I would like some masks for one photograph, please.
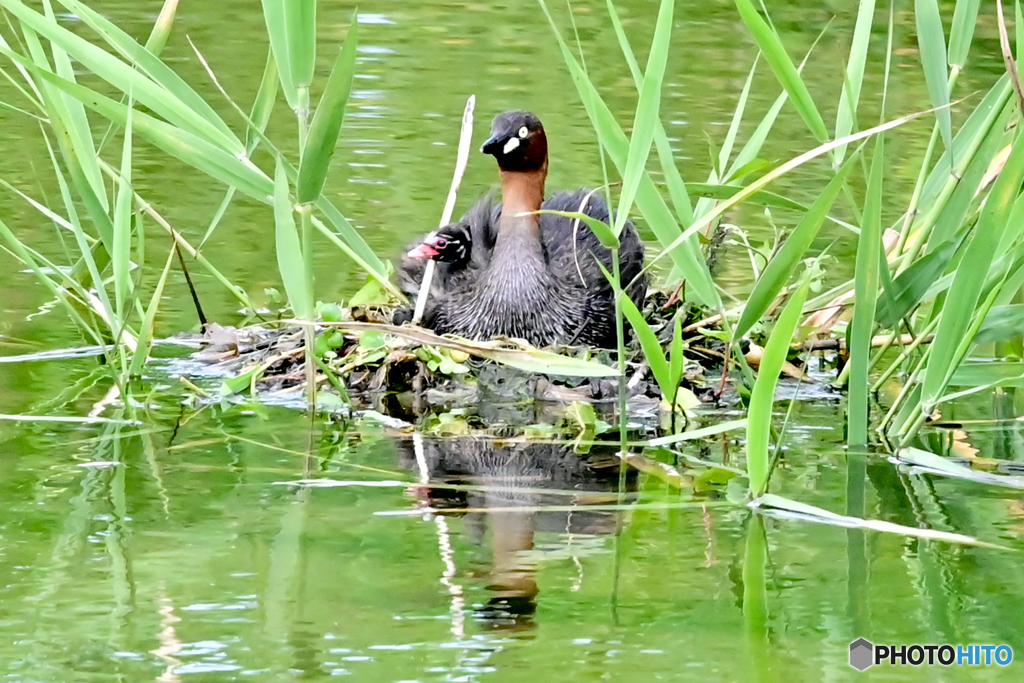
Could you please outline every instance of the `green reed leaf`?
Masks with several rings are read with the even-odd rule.
[[[115,308],[118,320],[125,319],[127,312],[125,307],[128,300],[131,282],[130,261],[132,218],[132,117],[133,101],[129,98],[124,133],[122,156],[113,220],[114,241],[111,256],[115,295]]]
[[[175,157],[263,202],[268,202],[273,193],[273,183],[254,165],[189,132],[159,120],[140,111],[133,113],[133,123],[135,130],[149,141]],[[88,107],[120,125],[125,125],[127,118],[127,107],[121,103],[34,66],[18,54],[0,47],[0,53],[14,60],[27,64],[42,78],[70,94]]]
[[[923,382],[922,411],[929,414],[945,389],[952,373],[966,351],[964,343],[973,318],[979,310],[979,303],[984,285],[1003,233],[1008,228],[1007,221],[1024,179],[1024,144],[1018,127],[1012,150],[985,203],[979,219],[955,274],[943,307]]]
[[[149,36],[144,46],[146,50],[155,56],[158,56],[164,48],[172,30],[179,1],[180,0],[165,0],[163,4]]]
[[[286,173],[282,162],[278,160],[275,173],[274,194],[274,208],[277,262],[286,293],[291,306],[297,317],[306,320],[313,320],[314,308],[306,277],[304,262],[295,220],[294,207],[289,194],[289,186]]]
[[[295,87],[308,89],[312,82],[315,67],[316,47],[316,0],[285,0],[284,7],[285,26],[289,55],[288,62],[292,76],[291,80]]]
[[[948,106],[950,102],[945,36],[939,11],[938,0],[915,0],[915,14],[919,51],[926,82],[933,107],[937,108],[936,114],[944,144],[947,149],[952,149],[952,135],[951,116]]]
[[[948,62],[951,67],[962,68],[966,62],[977,23],[977,17],[981,0],[956,0],[949,39]]]
[[[154,337],[155,323],[156,316],[160,306],[167,278],[174,261],[175,251],[173,246],[169,251],[164,267],[154,289],[140,326],[136,350],[133,356],[129,370],[129,375],[133,377],[140,376],[144,365],[147,361]]]
[[[841,94],[836,120],[835,137],[840,139],[853,131],[860,96],[875,10],[875,0],[860,0],[846,71],[846,76]],[[845,159],[846,147],[840,146],[835,153],[836,164]]]
[[[126,60],[127,64],[54,22],[39,31],[55,44],[59,45],[96,75],[126,94],[130,92],[138,102],[178,126],[234,154],[241,154],[243,149],[241,142],[209,104],[164,62],[104,17],[76,0],[60,0],[62,4],[78,16]],[[0,0],[0,5],[14,4],[21,5],[20,0]],[[30,13],[19,10],[21,15],[35,22]]]
[[[604,247],[611,249],[617,248],[620,243],[618,238],[609,225],[585,213],[572,211],[542,210],[530,213],[556,215],[568,218],[585,223],[595,235]]]
[[[762,272],[749,296],[733,332],[735,341],[739,339],[763,316],[790,278],[799,263],[807,256],[807,252],[855,164],[855,154],[840,169],[806,212],[797,226]]]
[[[262,4],[266,27],[275,61],[277,63],[281,89],[288,104],[293,110],[297,110],[299,106],[299,98],[297,86],[294,80],[294,71],[291,64],[291,55],[288,44],[288,34],[285,5],[290,0],[262,0]]]
[[[358,13],[353,12],[348,34],[334,66],[326,88],[316,109],[302,152],[299,166],[296,192],[298,203],[314,202],[321,193],[344,119],[345,107],[351,91],[355,68],[356,50],[358,38]]]
[[[829,137],[823,119],[813,100],[807,87],[785,49],[776,33],[760,15],[750,0],[735,0],[740,15],[784,89],[788,92],[797,111],[816,139],[820,142],[825,142]]]
[[[748,411],[747,440],[747,470],[751,494],[755,499],[765,493],[770,472],[770,457],[769,446],[774,393],[783,365],[786,360],[792,339],[800,318],[809,287],[809,280],[805,277],[783,309],[766,344],[760,363],[757,377],[752,390]]]
[[[863,212],[863,221],[859,238],[855,267],[855,300],[854,315],[850,330],[849,348],[850,356],[849,392],[847,412],[847,443],[852,446],[866,446],[869,414],[869,380],[868,376],[871,348],[871,338],[875,323],[875,303],[879,292],[881,264],[885,262],[882,241],[881,211],[884,168],[884,136],[877,136],[875,144]]]
[[[623,184],[613,229],[616,236],[620,233],[626,222],[649,157],[659,116],[662,89],[671,38],[674,4],[674,0],[662,0],[660,7],[648,60],[634,118],[625,168],[622,172]]]
[[[714,308],[720,306],[721,300],[695,236],[691,233],[684,238],[680,238],[679,226],[673,214],[648,174],[644,172],[636,193],[636,205],[663,247],[671,245],[664,253],[671,259],[687,282],[688,290],[699,303]],[[629,141],[624,132],[562,37],[544,0],[539,0],[561,50],[564,60],[593,126],[610,159],[622,175],[628,156]]]
[[[660,117],[655,122],[655,144],[667,189],[680,223],[689,225],[693,220],[693,209],[686,186],[676,165],[672,149]],[[619,44],[631,73],[638,93],[641,91],[644,79],[615,7],[613,0],[607,0],[606,4]]]

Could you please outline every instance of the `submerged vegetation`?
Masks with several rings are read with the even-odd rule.
[[[270,49],[258,94],[248,109],[221,91],[233,114],[230,124],[159,56],[174,23],[177,0],[168,0],[144,45],[79,0],[44,0],[40,11],[18,0],[0,0],[11,29],[0,30],[3,73],[21,96],[6,106],[40,122],[60,200],[47,204],[0,180],[54,226],[64,247],[63,259],[47,254],[0,220],[6,250],[48,288],[89,342],[100,347],[125,404],[148,359],[167,279],[204,269],[245,307],[256,330],[213,330],[196,297],[196,311],[217,351],[236,358],[236,374],[224,382],[223,394],[252,391],[263,376],[306,390],[308,405],[335,408],[351,400],[351,392],[400,387],[419,392],[431,383],[472,373],[466,359],[475,357],[553,376],[607,378],[617,399],[620,454],[629,457],[629,392],[617,388],[642,384],[672,418],[665,434],[639,443],[662,446],[707,432],[687,431],[686,413],[696,406],[687,365],[699,360],[716,399],[730,384],[748,412],[745,422],[725,423],[721,430],[745,426],[748,497],[758,505],[828,520],[826,513],[766,493],[786,436],[784,426],[772,421],[780,373],[804,378],[800,366],[814,349],[834,345],[835,385],[847,389],[847,443],[856,450],[875,437],[907,459],[923,426],[955,398],[1021,382],[1024,264],[1024,145],[1019,144],[1022,93],[1014,53],[1024,42],[1019,2],[1013,5],[1016,33],[1011,40],[998,10],[1007,73],[985,94],[958,93],[955,86],[970,54],[981,0],[956,1],[947,40],[938,0],[915,2],[921,73],[932,99],[918,112],[893,119],[886,110],[886,89],[867,93],[864,76],[871,34],[879,19],[887,20],[886,70],[892,53],[894,5],[862,1],[837,106],[816,103],[768,16],[749,0],[736,0],[737,12],[759,49],[724,137],[716,140],[705,182],[687,182],[662,120],[661,97],[676,17],[673,0],[662,0],[643,69],[613,1],[607,1],[608,15],[637,95],[633,121],[618,121],[594,83],[562,17],[540,0],[605,159],[606,190],[616,218],[610,226],[583,217],[604,245],[615,251],[627,217],[640,216],[658,246],[645,271],[664,273],[643,311],[621,294],[616,300],[618,350],[598,355],[586,349],[539,350],[511,341],[479,342],[439,337],[418,327],[392,327],[390,311],[408,303],[392,281],[392,267],[373,252],[333,199],[323,194],[355,74],[359,23],[354,13],[328,79],[315,85],[316,0],[263,0]],[[266,204],[288,310],[265,314],[200,251],[238,192]],[[201,236],[182,234],[133,186],[134,146],[141,139],[224,185],[224,200]],[[721,289],[709,268],[711,253],[725,237],[745,241],[740,230],[723,222],[742,203],[796,211],[800,220],[765,253],[749,246],[754,288],[741,300]],[[887,139],[901,125],[921,116],[934,120],[927,151],[917,162],[916,183],[893,225],[884,225],[880,207],[891,167]],[[314,283],[312,260],[316,242],[328,242],[367,278],[365,286],[340,307]],[[855,278],[822,292],[827,254],[811,248],[826,222],[857,235]],[[790,160],[774,164],[761,153],[786,105],[794,108],[819,145]],[[771,183],[816,159],[825,160],[832,174],[809,203],[775,193]],[[756,73],[768,66],[782,90],[762,118],[753,120],[746,101]],[[298,149],[279,144],[266,131],[271,114],[282,95],[296,123]],[[565,421],[595,434],[596,415],[578,410]],[[872,405],[880,387],[900,383],[888,405]],[[862,100],[880,102],[878,122],[868,120]],[[64,26],[64,12],[79,19],[84,37]],[[617,270],[607,274],[618,292],[628,289]],[[833,127],[825,123],[826,110],[837,111]],[[316,397],[330,385],[332,400]]]

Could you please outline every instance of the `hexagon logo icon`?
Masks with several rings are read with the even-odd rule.
[[[864,638],[860,638],[850,643],[849,650],[849,665],[859,671],[863,671],[873,665],[873,644]]]

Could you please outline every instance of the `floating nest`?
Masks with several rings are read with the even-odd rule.
[[[332,305],[321,310],[324,320],[316,324],[315,350],[317,391],[340,395],[345,404],[380,409],[389,414],[416,415],[467,405],[545,401],[614,404],[618,395],[618,377],[586,377],[534,372],[530,368],[551,367],[549,353],[556,353],[567,362],[596,362],[614,368],[615,352],[572,347],[541,351],[513,339],[477,342],[439,336],[418,326],[390,324],[393,307],[376,305],[342,309]],[[221,393],[290,394],[302,395],[306,388],[304,327],[294,321],[280,320],[235,329],[212,324],[198,340],[201,348],[193,358],[215,367],[218,374],[228,376]],[[700,401],[714,401],[721,392],[724,345],[704,333],[718,322],[670,292],[652,291],[647,297],[644,312],[667,352],[677,316],[681,317],[687,361],[683,383]],[[637,341],[632,339],[627,349],[627,372],[630,409],[658,411],[661,394]]]

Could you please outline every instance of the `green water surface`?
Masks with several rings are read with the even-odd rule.
[[[101,423],[0,420],[0,682],[358,681],[1020,681],[1022,666],[851,669],[847,663],[848,643],[861,636],[878,643],[1008,644],[1024,659],[1024,506],[1017,492],[903,471],[880,456],[845,452],[841,397],[817,390],[796,405],[772,491],[834,512],[969,535],[1002,548],[966,546],[752,515],[739,501],[744,482],[682,464],[684,486],[668,485],[653,467],[621,474],[609,453],[575,454],[555,447],[424,439],[365,422],[358,429],[310,420],[292,407],[198,404],[177,385],[181,367],[156,362],[132,409],[106,408]],[[409,238],[435,226],[447,193],[464,99],[476,93],[479,141],[493,113],[523,107],[541,115],[551,139],[551,189],[602,183],[596,142],[544,18],[533,3],[369,0],[360,3],[361,39],[356,84],[327,190],[383,257],[395,258]],[[704,181],[709,167],[709,138],[720,143],[756,51],[730,1],[680,0],[662,115],[688,180]],[[190,36],[230,93],[247,107],[259,82],[267,50],[262,14],[257,1],[184,2],[165,57],[234,122],[185,40]],[[104,398],[110,383],[94,358],[0,364],[0,414],[83,418]],[[857,3],[821,0],[766,3],[791,53],[801,56],[825,29],[805,73],[827,118],[832,117]],[[43,288],[0,252],[0,350],[5,356],[80,345],[81,339]],[[270,208],[238,197],[204,253],[262,304],[277,282]],[[141,142],[136,148],[137,189],[191,239],[199,241],[224,191]],[[623,122],[629,121],[636,96],[600,0],[572,2],[589,72]],[[0,176],[39,199],[54,193],[36,124],[0,108]],[[927,108],[909,11],[899,15],[888,116]],[[922,120],[887,141],[896,166],[887,170],[888,219],[898,216],[932,124]],[[983,11],[963,92],[988,88],[1002,69],[994,23]],[[37,248],[61,253],[55,229],[12,193],[1,191],[0,216]],[[339,299],[361,280],[342,254],[325,243],[317,254],[318,295]],[[673,463],[682,454],[742,468],[742,446],[735,433],[647,457]],[[146,36],[161,2],[108,0],[90,4],[138,37]],[[352,7],[350,3],[320,2],[320,79],[326,76]],[[796,114],[785,109],[764,155],[782,161],[816,145]],[[1016,421],[991,431],[966,430],[982,456],[1019,461],[1022,435]],[[183,284],[169,283],[159,331],[168,334],[197,325]],[[655,0],[617,2],[637,47],[649,39],[658,4]],[[237,304],[207,276],[197,272],[197,285],[211,316],[226,325],[238,321]],[[1007,393],[963,406],[950,419],[1022,414],[1019,400]],[[474,154],[463,187],[460,209],[491,187],[496,175],[489,159]],[[812,164],[774,188],[798,200],[814,196],[829,175]],[[750,97],[749,131],[780,90],[763,64]],[[718,278],[739,295],[751,280],[749,259],[734,250],[723,261]],[[836,255],[834,278],[851,273],[855,238],[836,230],[819,238]],[[758,242],[771,239],[772,227],[759,208],[729,215]],[[281,107],[271,125],[286,140],[294,123]],[[871,44],[879,57],[887,39],[881,14]],[[862,104],[862,117],[879,116],[874,94]],[[864,92],[881,89],[876,59]],[[771,220],[787,228],[799,217],[775,211]],[[932,434],[936,448],[948,446],[951,434]]]

